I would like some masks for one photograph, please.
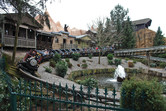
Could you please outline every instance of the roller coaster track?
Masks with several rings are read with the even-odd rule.
[[[150,54],[161,53],[165,53],[166,51],[166,46],[154,46],[156,47],[142,48],[129,49],[119,50],[115,50],[114,53],[115,56],[130,56],[143,55],[147,55],[147,53]]]

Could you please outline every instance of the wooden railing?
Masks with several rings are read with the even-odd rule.
[[[35,39],[29,39],[18,37],[17,47],[26,48],[36,48],[35,43]],[[4,38],[3,42],[4,40],[4,45],[7,46],[13,47],[14,46],[14,42],[15,38],[14,36],[10,36],[6,35],[5,34]]]

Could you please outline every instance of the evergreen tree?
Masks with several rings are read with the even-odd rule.
[[[162,32],[159,26],[158,29],[153,42],[153,45],[156,46],[164,45],[165,44],[163,34],[162,36]]]
[[[122,30],[123,29],[122,26],[123,23],[127,17],[128,11],[128,9],[126,10],[120,5],[119,4],[115,6],[115,7],[110,13],[112,23],[115,27],[115,29],[117,32],[118,35]]]
[[[126,22],[124,24],[123,36],[122,41],[122,48],[127,49],[134,48],[135,44],[135,39],[134,32],[132,24],[132,22],[131,22],[129,17],[128,17]]]

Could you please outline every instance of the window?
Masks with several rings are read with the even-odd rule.
[[[73,42],[74,41],[70,40],[70,44],[73,44]]]
[[[55,40],[55,43],[59,43],[59,39],[57,37]]]

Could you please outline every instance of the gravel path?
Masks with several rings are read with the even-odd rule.
[[[70,59],[71,64],[73,65],[71,69],[70,67],[67,72],[67,75],[69,75],[72,71],[81,70],[85,70],[78,66],[84,63],[81,61],[85,59],[87,64],[88,64],[88,69],[107,68],[116,68],[116,66],[114,65],[108,65],[108,61],[106,57],[101,57],[101,64],[98,64],[98,57],[94,57],[91,59],[90,59],[86,57],[82,57],[77,61],[73,61],[75,60]],[[43,78],[44,80],[49,82],[54,83],[57,85],[59,85],[60,82],[63,88],[64,87],[66,86],[66,83],[71,90],[73,85],[73,83],[75,87],[78,92],[80,88],[80,85],[74,82],[64,78],[60,77],[55,74],[55,72],[54,68],[52,74],[45,72],[44,66],[49,66],[49,62],[44,62],[46,63],[41,64],[38,69],[38,73],[40,74],[42,80]],[[139,62],[137,62],[133,68],[137,69],[141,68],[144,69],[148,69],[148,67],[143,64]],[[122,64],[121,65],[126,68],[128,68],[128,62],[127,64],[126,60],[122,60]],[[104,95],[104,91],[103,89],[99,89],[100,95]],[[83,87],[83,91],[86,92],[87,92],[87,88],[85,87]],[[95,94],[95,90],[94,89],[90,92],[93,94]],[[117,93],[117,98],[121,97],[120,96],[120,93]],[[108,92],[110,96],[112,96],[112,92],[108,91],[110,92]],[[67,78],[67,76],[65,77]]]

